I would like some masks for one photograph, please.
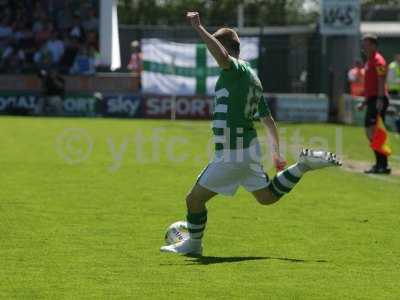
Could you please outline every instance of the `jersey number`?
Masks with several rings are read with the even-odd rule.
[[[250,86],[248,94],[245,108],[244,113],[246,119],[253,119],[258,110],[259,101],[262,96],[262,92],[254,86]]]

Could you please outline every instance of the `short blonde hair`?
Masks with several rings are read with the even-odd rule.
[[[230,28],[224,27],[219,29],[212,35],[225,47],[229,54],[238,55],[239,55],[240,51],[240,40],[238,35],[236,31]]]

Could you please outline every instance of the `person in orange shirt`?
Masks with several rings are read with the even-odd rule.
[[[364,96],[364,89],[365,71],[363,63],[361,59],[357,59],[353,68],[349,70],[348,75],[348,80],[350,84],[350,88],[351,94],[354,97],[360,96]]]

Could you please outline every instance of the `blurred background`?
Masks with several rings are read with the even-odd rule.
[[[85,0],[23,0],[15,1],[0,0],[1,21],[0,28],[0,113],[5,114],[183,118],[209,118],[212,108],[210,88],[200,89],[190,87],[205,81],[207,86],[212,86],[212,75],[217,75],[213,62],[208,58],[204,66],[198,65],[197,54],[190,49],[200,43],[197,35],[187,24],[184,16],[186,11],[195,10],[200,12],[204,24],[211,32],[222,26],[236,27],[242,39],[243,54],[252,59],[251,63],[258,73],[276,117],[284,121],[328,121],[359,124],[363,118],[354,108],[356,102],[362,99],[359,80],[350,73],[352,69],[363,66],[365,59],[360,48],[360,37],[367,32],[379,36],[379,48],[389,65],[400,51],[400,3],[396,0],[324,0],[217,0],[121,0],[117,1]],[[394,90],[389,127],[395,130],[398,116],[397,94]],[[199,99],[205,104],[199,106]]]

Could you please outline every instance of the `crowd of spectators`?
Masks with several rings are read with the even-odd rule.
[[[94,74],[99,62],[98,41],[98,31],[99,27],[98,12],[99,6],[98,0],[17,0],[0,0],[0,73],[34,73],[40,70],[55,70],[64,74]]]

